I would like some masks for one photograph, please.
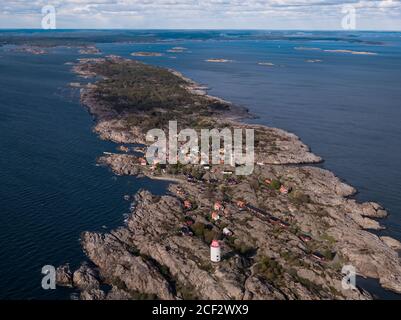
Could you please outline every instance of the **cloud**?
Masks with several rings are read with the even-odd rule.
[[[343,16],[341,8],[345,5],[354,5],[357,11],[358,27],[362,29],[379,29],[384,27],[401,30],[401,0],[395,0],[35,0],[29,1],[3,0],[0,4],[0,27],[19,27],[34,28],[40,26],[41,8],[46,5],[52,4],[57,8],[58,27],[63,28],[243,28],[256,29],[260,28],[273,29],[277,28],[284,29],[296,28],[301,29],[340,29]]]

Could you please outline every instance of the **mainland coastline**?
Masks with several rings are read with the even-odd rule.
[[[153,167],[143,162],[143,155],[123,152],[105,155],[99,158],[99,163],[109,166],[116,174],[140,176],[162,179],[175,179],[167,195],[159,197],[142,190],[135,197],[131,215],[124,226],[106,234],[87,232],[82,233],[82,247],[93,265],[84,264],[72,274],[67,265],[58,268],[58,283],[79,288],[83,299],[132,299],[145,298],[180,299],[371,299],[370,294],[362,290],[343,290],[341,286],[341,266],[348,264],[354,265],[360,275],[379,279],[383,287],[401,293],[401,268],[397,251],[401,248],[401,244],[392,238],[375,236],[368,229],[380,230],[381,226],[375,218],[385,218],[386,212],[380,205],[373,203],[358,203],[349,197],[355,193],[355,189],[343,183],[332,172],[307,165],[322,161],[294,135],[278,129],[246,124],[246,112],[225,101],[209,96],[195,83],[175,72],[112,56],[107,58],[83,59],[73,70],[84,78],[101,77],[97,82],[81,86],[81,101],[96,118],[95,131],[101,138],[125,145],[145,143],[144,136],[148,128],[165,128],[168,120],[178,120],[179,126],[250,128],[255,130],[255,153],[257,166],[251,176],[242,178],[234,177],[224,165],[214,165],[209,168],[178,166]],[[219,264],[210,263],[208,247],[213,238],[220,239],[224,256]],[[101,283],[112,287],[108,291],[101,289]],[[117,90],[122,83],[126,91]],[[150,88],[156,84],[157,94]],[[136,87],[139,79],[142,87]]]

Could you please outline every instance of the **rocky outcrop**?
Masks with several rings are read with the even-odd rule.
[[[302,249],[302,241],[291,233],[283,230],[278,238],[272,235],[274,226],[248,212],[231,212],[231,218],[223,221],[230,221],[230,227],[239,241],[236,247],[243,242],[255,247],[256,251],[251,258],[246,258],[227,243],[222,243],[225,257],[221,263],[216,265],[209,261],[209,246],[202,238],[180,236],[177,232],[185,213],[179,200],[171,196],[156,197],[143,190],[135,198],[136,207],[125,228],[118,229],[109,234],[85,233],[82,238],[83,247],[89,258],[99,267],[102,275],[108,284],[119,283],[124,293],[134,290],[164,298],[184,298],[189,296],[204,299],[288,299],[351,298],[364,299],[369,297],[366,293],[357,291],[341,291],[341,274],[316,261]],[[269,257],[281,265],[290,268],[277,276],[282,280],[266,280],[264,272],[258,271],[258,266],[265,257]],[[297,257],[293,262],[286,261],[290,255]],[[169,286],[170,279],[174,279],[175,288]],[[202,216],[192,216],[197,221],[202,221]],[[351,254],[343,253],[349,257],[355,259]],[[298,266],[297,259],[304,262]],[[243,219],[249,220],[244,226]],[[142,266],[138,273],[138,265]],[[281,256],[280,252],[288,254]],[[140,273],[142,278],[138,279]]]
[[[94,289],[98,289],[99,287],[99,277],[96,271],[88,266],[87,264],[83,264],[82,266],[73,273],[73,282],[74,286],[82,290]]]
[[[140,169],[138,166],[138,162],[137,157],[131,155],[123,154],[113,154],[111,155],[103,156],[98,159],[98,163],[103,164],[108,166],[118,175],[137,175],[140,173]]]
[[[103,235],[95,233],[84,233],[82,237],[82,244],[85,251],[88,256],[100,269],[102,277],[110,284],[127,292],[138,292],[156,296],[162,299],[173,299],[171,287],[167,281],[158,271],[157,267],[149,261],[144,259],[140,256],[131,251],[134,250],[126,246],[114,235]]]
[[[59,286],[69,287],[73,287],[73,277],[69,264],[64,264],[66,265],[59,266],[56,270],[56,284]]]
[[[386,244],[386,245],[395,250],[401,250],[401,242],[397,240],[387,236],[383,236],[379,238]]]
[[[87,289],[84,289],[80,294],[80,299],[83,300],[105,300],[106,298],[106,294],[101,290],[97,288],[91,288]]]
[[[277,289],[267,283],[256,277],[251,277],[246,280],[244,287],[245,287],[245,292],[243,298],[245,300],[285,300],[286,298],[284,294]]]

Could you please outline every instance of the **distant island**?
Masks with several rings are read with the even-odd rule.
[[[131,56],[138,57],[159,57],[164,55],[162,53],[154,52],[133,52],[135,53],[131,53]]]
[[[73,272],[67,263],[57,269],[57,284],[78,288],[82,299],[365,299],[372,299],[371,295],[362,289],[344,290],[341,284],[342,279],[341,268],[348,263],[354,265],[362,276],[380,279],[381,286],[401,293],[401,264],[396,250],[401,249],[401,242],[385,236],[379,237],[368,231],[382,229],[376,218],[383,218],[388,214],[381,206],[372,202],[359,203],[350,197],[357,191],[338,179],[332,172],[310,165],[323,160],[311,152],[295,135],[282,130],[243,122],[249,115],[247,110],[220,99],[209,96],[194,82],[175,71],[152,66],[135,61],[113,56],[99,59],[82,59],[73,69],[80,77],[101,79],[89,85],[82,83],[81,100],[96,120],[94,131],[103,139],[118,143],[120,152],[104,154],[98,159],[99,163],[109,167],[116,174],[174,181],[166,195],[156,196],[143,189],[133,196],[132,210],[125,225],[107,233],[85,232],[81,235],[81,244],[91,264],[85,263]],[[255,170],[250,176],[235,176],[230,166],[218,165],[148,164],[144,156],[146,148],[145,134],[149,128],[167,129],[169,120],[177,120],[180,128],[251,128],[255,130]],[[220,262],[211,262],[209,246],[217,239],[223,253]]]
[[[320,48],[310,47],[296,47],[293,49],[301,51],[318,51],[322,50]]]
[[[37,47],[25,46],[21,46],[11,49],[14,52],[22,53],[26,53],[34,55],[44,55],[48,53],[49,52],[45,49]]]
[[[320,51],[330,53],[342,53],[346,54],[363,55],[377,55],[377,53],[364,51],[356,51],[345,49],[324,49],[312,47],[296,47],[293,49],[301,51]]]
[[[265,66],[274,66],[274,63],[268,62],[258,62],[258,65]]]
[[[377,55],[377,53],[372,52],[360,51],[346,50],[342,49],[340,50],[324,50],[324,52],[335,53],[342,53],[358,55]]]
[[[79,53],[85,55],[96,55],[101,54],[101,51],[95,46],[88,46],[79,50]]]
[[[174,47],[168,50],[167,51],[167,52],[172,53],[182,53],[187,51],[187,48],[183,47]]]
[[[219,63],[226,63],[233,62],[233,60],[223,59],[216,59],[212,58],[214,59],[207,59],[206,62]]]

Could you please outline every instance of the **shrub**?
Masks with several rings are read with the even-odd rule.
[[[209,244],[213,241],[211,240],[218,240],[220,238],[220,234],[216,231],[212,230],[209,230],[205,229],[203,234],[203,238],[206,243]]]
[[[326,260],[330,261],[333,260],[333,259],[335,255],[335,253],[334,253],[329,249],[327,249],[323,251],[322,254],[326,259]]]
[[[195,288],[191,285],[190,284],[176,283],[176,291],[181,295],[182,299],[187,300],[196,300],[198,299]]]
[[[191,230],[192,230],[195,236],[199,237],[203,237],[203,236],[205,229],[205,225],[203,223],[197,222],[191,226]]]
[[[335,238],[331,236],[326,233],[324,233],[321,235],[321,239],[325,240],[326,241],[331,245],[333,245],[337,242]]]
[[[234,241],[237,239],[234,239],[234,240],[230,242],[231,247],[239,254],[244,256],[248,256],[254,254],[256,250],[256,249],[248,245],[243,242],[238,241]]]
[[[200,180],[201,180],[205,172],[202,169],[194,167],[191,172],[191,174],[195,179]]]
[[[202,239],[206,244],[211,244],[212,240],[217,239],[217,240],[221,238],[221,233],[215,230],[214,230],[212,226],[206,225],[200,222],[195,222],[191,227],[192,232],[193,230],[194,235]]]
[[[284,270],[282,266],[275,260],[265,256],[264,255],[256,265],[256,272],[262,276],[264,278],[269,281],[275,281],[280,280],[283,276],[283,272]]]
[[[302,203],[309,203],[310,201],[310,197],[302,192],[298,190],[296,190],[290,193],[291,200],[292,199],[297,203],[301,204]]]
[[[279,180],[275,179],[273,180],[272,181],[269,186],[270,188],[275,190],[279,190],[281,186],[281,182]]]
[[[319,285],[313,282],[308,279],[301,277],[296,274],[297,275],[293,276],[294,280],[297,282],[299,282],[302,286],[306,287],[309,291],[317,293],[319,293],[322,289],[321,285]]]

